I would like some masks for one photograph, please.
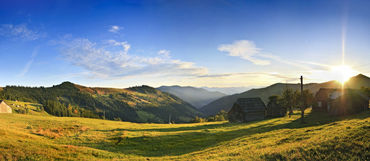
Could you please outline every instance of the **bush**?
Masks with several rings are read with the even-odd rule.
[[[224,110],[221,110],[219,113],[213,116],[208,117],[207,120],[208,122],[219,121],[226,121],[228,117],[227,111],[226,113]]]
[[[208,121],[204,118],[202,118],[197,116],[192,120],[190,121],[194,123],[200,123]]]
[[[114,118],[114,121],[122,121],[121,118],[117,117],[119,118]]]

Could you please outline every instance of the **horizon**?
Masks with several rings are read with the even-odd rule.
[[[292,83],[276,82],[265,86],[258,86],[240,87],[215,87],[199,86],[201,87],[193,86],[189,86],[171,85],[154,86],[150,86],[145,84],[140,85],[132,86],[122,88],[116,88],[118,89],[125,89],[134,87],[147,86],[154,88],[165,87],[172,87],[176,86],[181,87],[200,88],[211,92],[219,92],[225,94],[227,93],[223,93],[221,89],[220,91],[216,90],[218,88],[222,89],[223,88],[247,88],[246,92],[247,91],[253,89],[258,89],[268,87],[277,84],[296,85],[301,83]],[[87,86],[82,84],[78,84],[74,82],[68,81],[64,81],[50,86],[24,86],[25,87],[37,88],[42,87],[49,88],[55,86],[60,85],[64,83],[72,83],[72,84],[90,88],[115,88],[117,87],[113,87],[95,86]],[[302,85],[315,84],[320,84],[324,83],[331,82],[335,81],[336,83],[340,84],[341,82],[337,80],[328,80],[330,81],[320,82],[313,82],[305,83]],[[369,76],[360,73],[360,74],[354,76],[349,79],[356,77],[361,75],[367,77]],[[5,86],[0,86],[0,88],[3,88],[7,86],[22,86],[24,85],[7,85]],[[211,90],[207,88],[217,88],[212,90]],[[226,94],[229,95],[231,94]]]
[[[349,1],[345,0],[335,1],[225,1],[221,0],[213,1],[165,1],[111,1],[107,2],[95,1],[82,2],[62,1],[53,3],[48,1],[22,1],[0,2],[0,55],[2,59],[2,66],[0,70],[4,76],[0,81],[0,88],[9,85],[16,85],[37,87],[42,86],[49,87],[66,81],[90,87],[125,88],[144,85],[154,87],[178,85],[183,86],[217,88],[244,87],[258,88],[277,83],[299,83],[299,78],[302,74],[306,83],[320,83],[334,80],[344,83],[348,78],[360,74],[370,76],[369,64],[366,58],[370,49],[370,38],[370,20],[369,1]]]

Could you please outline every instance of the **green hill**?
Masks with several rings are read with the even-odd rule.
[[[300,90],[300,84],[291,84],[277,83],[270,86],[263,88],[256,89],[252,89],[242,93],[223,97],[208,104],[199,109],[206,115],[213,115],[217,114],[221,110],[229,111],[235,101],[239,98],[256,97],[260,97],[266,104],[269,96],[276,95],[280,95],[286,88],[290,88],[294,90]],[[353,88],[370,87],[370,78],[360,74],[353,77],[345,84],[345,88]],[[320,88],[341,88],[341,84],[336,81],[330,81],[323,83],[316,83],[304,84],[304,89],[308,89],[315,94]]]
[[[194,107],[199,108],[213,101],[227,95],[222,93],[213,91],[209,91],[202,88],[198,88],[187,86],[162,86],[158,88],[158,89],[164,92],[170,93],[193,105]]]
[[[82,117],[114,119],[136,122],[147,122],[166,123],[169,119],[169,115],[171,115],[171,121],[180,122],[187,122],[196,116],[202,115],[192,106],[177,97],[148,86],[133,87],[125,89],[105,88],[91,88],[78,85],[68,82],[48,88],[40,87],[30,87],[8,86],[4,88],[0,93],[0,97],[3,99],[24,101],[42,104],[46,112],[53,115],[60,116],[69,116]]]
[[[370,115],[369,111],[355,115],[343,117],[333,117],[322,114],[312,114],[307,109],[306,124],[299,124],[299,113],[295,112],[291,118],[287,117],[277,118],[255,122],[236,124],[221,122],[186,124],[143,124],[74,117],[62,117],[15,114],[0,114],[0,160],[369,160],[370,136],[369,129]]]

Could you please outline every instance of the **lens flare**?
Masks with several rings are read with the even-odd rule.
[[[349,78],[357,74],[358,73],[349,66],[345,65],[338,65],[340,66],[335,66],[331,68],[331,72],[335,78],[337,80],[343,84],[347,81],[349,80]]]

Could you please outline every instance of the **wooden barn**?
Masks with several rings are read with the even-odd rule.
[[[12,113],[12,108],[6,104],[3,100],[0,100],[0,113]]]
[[[348,89],[340,92],[338,91],[332,93],[329,99],[331,100],[327,108],[327,112],[332,115],[343,115],[359,113],[365,111],[369,109],[369,97],[363,93],[359,90],[354,90]]]
[[[259,98],[239,98],[234,104],[233,106],[228,113],[228,117],[230,122],[245,122],[259,120],[263,120],[265,117],[265,109],[266,107],[263,101]]]
[[[266,108],[266,112],[265,116],[269,118],[278,117],[282,117],[286,115],[286,108],[284,108],[280,105],[278,103],[278,96],[270,96],[269,99],[269,103],[268,103]]]
[[[351,114],[361,112],[369,109],[369,97],[367,96],[359,90],[351,89],[337,89],[325,88],[321,88],[316,94],[315,99],[315,103],[312,110],[316,111],[327,112],[332,115],[340,115]]]
[[[318,92],[316,93],[315,98],[315,103],[312,108],[313,111],[322,111],[326,112],[328,111],[328,107],[330,100],[329,98],[331,94],[340,89],[330,88],[320,88]]]

